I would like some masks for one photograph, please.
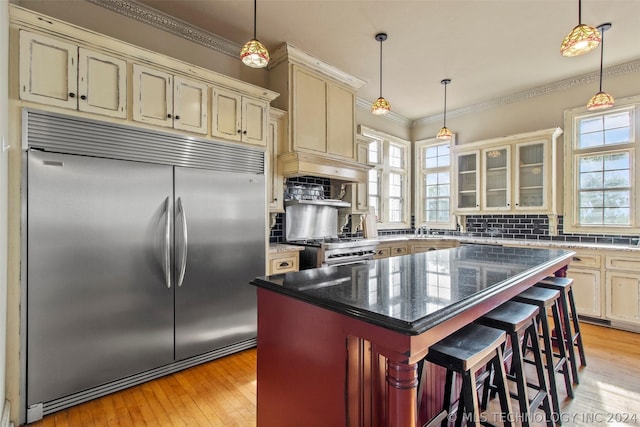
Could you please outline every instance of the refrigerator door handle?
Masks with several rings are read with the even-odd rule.
[[[171,266],[170,247],[171,243],[170,239],[171,221],[171,204],[170,197],[167,197],[165,205],[166,211],[166,217],[164,235],[165,250],[164,253],[164,268],[165,280],[168,288],[171,288]]]
[[[182,285],[186,270],[187,261],[188,241],[187,218],[183,207],[182,202],[180,197],[178,197],[177,202],[178,215],[182,214],[182,223],[183,245],[182,258],[180,267],[180,271],[178,280],[177,285],[179,287]]]

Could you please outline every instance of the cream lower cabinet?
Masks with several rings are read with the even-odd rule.
[[[605,313],[607,318],[613,321],[620,321],[640,325],[640,255],[635,256],[631,255],[607,255],[605,264],[606,268],[605,278],[606,296]]]
[[[393,242],[379,243],[376,249],[376,254],[374,255],[374,259],[379,259],[402,255],[405,255],[409,253],[409,247],[408,242],[404,241],[397,241]]]
[[[460,243],[456,240],[440,239],[430,239],[417,239],[409,241],[409,253],[419,253],[432,251],[440,249],[445,249],[449,248],[458,247]]]
[[[20,99],[55,106],[120,118],[127,118],[127,64],[124,60],[76,46],[70,43],[49,37],[21,30],[20,35]]]
[[[299,269],[299,250],[292,251],[270,252],[268,256],[268,264],[267,275],[282,274],[282,273],[298,271]]]
[[[237,93],[214,87],[212,94],[212,136],[234,141],[242,142],[266,147],[267,142],[268,104],[263,101],[243,96]]]
[[[142,65],[134,64],[132,73],[133,77],[133,120],[145,123],[203,134],[208,134],[208,122],[207,118],[208,102],[208,88],[206,84]]]
[[[577,251],[568,267],[567,273],[567,277],[574,279],[574,283],[572,289],[576,305],[576,309],[579,315],[597,318],[603,317],[602,304],[601,268],[602,264],[601,255],[593,252]]]

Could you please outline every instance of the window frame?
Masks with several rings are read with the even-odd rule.
[[[597,234],[612,234],[617,235],[636,234],[640,233],[640,157],[638,153],[640,149],[640,141],[638,127],[640,123],[640,95],[617,100],[614,108],[601,111],[590,112],[584,107],[566,110],[564,116],[565,128],[572,131],[565,133],[564,150],[564,184],[566,189],[564,197],[564,233]],[[580,224],[579,199],[580,195],[579,178],[579,162],[582,157],[612,154],[629,152],[630,158],[630,182],[631,186],[630,203],[630,225],[600,224]],[[579,140],[579,124],[582,119],[607,115],[624,110],[631,111],[631,135],[630,142],[582,148],[578,148],[577,144]]]
[[[374,170],[378,171],[378,183],[379,199],[380,203],[377,221],[377,228],[380,230],[388,230],[407,229],[411,228],[411,142],[387,134],[364,126],[360,126],[360,135],[373,139],[372,143],[377,143],[379,148],[378,157],[379,163],[374,163],[369,159],[369,166],[372,166]],[[389,173],[397,173],[401,175],[403,180],[402,195],[402,213],[400,222],[390,222],[388,213],[389,201]],[[391,167],[389,163],[389,148],[392,144],[402,148],[402,161],[403,167],[399,168]]]
[[[443,141],[436,138],[432,138],[416,141],[414,145],[415,172],[414,181],[414,188],[415,202],[414,209],[415,227],[423,227],[441,229],[455,230],[457,225],[454,213],[454,197],[453,166],[455,158],[453,150],[456,136],[455,135],[448,141]],[[428,171],[433,172],[437,171],[442,172],[446,171],[449,175],[449,220],[445,222],[437,221],[428,221],[425,217],[425,207],[424,196],[426,188],[425,178]],[[424,154],[427,148],[444,145],[449,145],[450,161],[448,167],[426,168],[424,163]]]

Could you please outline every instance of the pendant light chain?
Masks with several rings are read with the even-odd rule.
[[[449,85],[445,83],[444,86],[444,115],[443,126],[446,127],[446,123],[447,107],[447,85]]]
[[[253,38],[256,39],[257,39],[257,28],[256,30],[257,24],[257,0],[254,0],[254,31]]]
[[[380,70],[380,83],[379,81],[380,89],[380,95],[378,96],[382,97],[382,78],[383,72],[382,59],[382,44],[383,40],[381,37],[379,41],[380,43],[380,62],[379,66]]]
[[[603,69],[603,59],[604,39],[604,35],[605,31],[604,28],[601,32],[601,43],[600,48],[601,46],[600,65],[600,71],[599,88],[599,92],[602,92]]]

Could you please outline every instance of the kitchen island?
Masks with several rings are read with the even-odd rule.
[[[258,326],[257,421],[259,427],[280,426],[383,426],[406,427],[420,426],[439,411],[443,392],[441,377],[435,366],[426,365],[422,378],[424,392],[418,397],[418,363],[424,358],[430,346],[550,275],[562,275],[574,252],[565,250],[498,247],[469,245],[455,248],[370,261],[364,263],[307,270],[254,279],[251,283],[258,287]]]

